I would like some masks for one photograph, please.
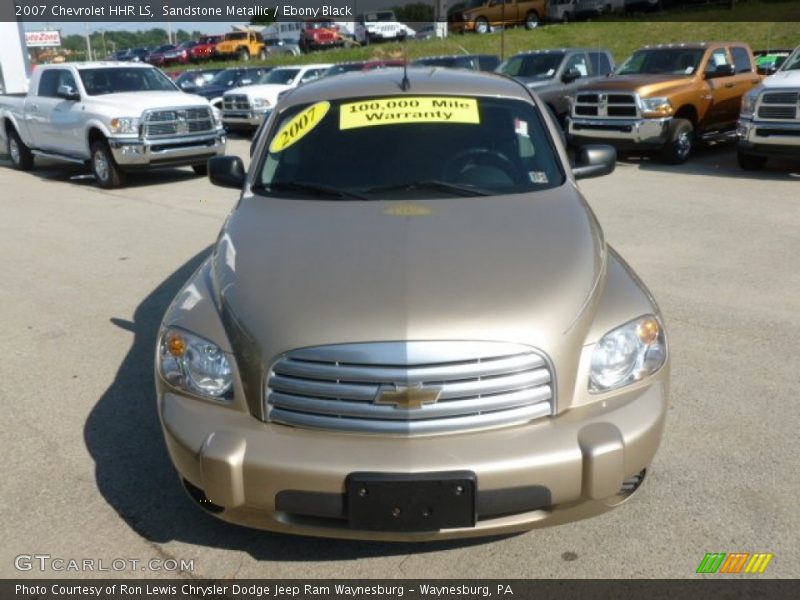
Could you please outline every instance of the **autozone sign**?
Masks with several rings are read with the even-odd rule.
[[[58,31],[29,31],[25,33],[25,41],[27,47],[57,47],[61,45],[60,32]]]

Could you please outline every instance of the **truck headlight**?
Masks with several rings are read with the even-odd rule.
[[[211,108],[214,121],[216,127],[222,127],[222,112],[219,108],[212,106]]]
[[[197,395],[217,400],[229,401],[232,379],[230,364],[223,351],[216,344],[177,328],[166,328],[161,335],[158,346],[158,369],[163,379],[173,386]]]
[[[110,129],[112,133],[119,134],[134,134],[138,133],[139,119],[135,117],[121,117],[117,118],[112,118],[110,122]]]
[[[266,108],[270,106],[271,104],[269,100],[265,98],[257,98],[252,98],[252,106],[257,109]]]
[[[673,108],[669,99],[665,97],[656,97],[652,98],[645,98],[641,100],[643,117],[661,117],[670,116],[673,112]]]
[[[630,384],[656,372],[666,361],[666,345],[663,327],[655,316],[643,316],[606,333],[596,344],[592,354],[589,387],[590,392],[600,393]]]
[[[745,116],[752,116],[755,111],[755,107],[760,90],[755,88],[745,94],[742,99],[741,108],[741,114]]]

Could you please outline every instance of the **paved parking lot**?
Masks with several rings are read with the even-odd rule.
[[[797,459],[800,307],[800,164],[777,164],[756,175],[739,172],[731,147],[706,149],[682,168],[641,161],[622,162],[612,176],[581,183],[611,242],[647,282],[664,311],[673,351],[673,395],[664,440],[646,485],[625,507],[591,520],[499,539],[421,545],[347,542],[283,536],[229,526],[202,513],[184,497],[165,452],[155,409],[151,367],[157,327],[167,303],[204,257],[238,194],[212,186],[186,169],[134,177],[128,189],[101,191],[74,166],[43,167],[27,174],[0,167],[0,298],[2,429],[4,534],[0,543],[0,576],[57,576],[63,573],[17,572],[13,562],[16,555],[40,553],[62,558],[194,560],[193,577],[691,577],[705,552],[773,552],[767,575],[796,578],[800,559]],[[248,141],[234,140],[228,150],[246,157]],[[123,576],[167,576],[166,572],[144,572],[123,570]]]

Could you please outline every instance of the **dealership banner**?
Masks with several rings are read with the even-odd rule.
[[[133,600],[158,598],[164,600],[242,600],[257,599],[314,600],[343,599],[364,600],[406,598],[413,600],[450,598],[469,599],[493,598],[497,599],[544,600],[559,598],[600,600],[608,598],[617,600],[646,598],[650,600],[684,598],[787,598],[796,596],[796,582],[789,580],[772,580],[755,577],[746,579],[632,580],[482,580],[475,579],[361,580],[297,580],[211,580],[189,579],[125,580],[118,579],[56,580],[52,579],[0,580],[0,598],[26,600],[82,600],[89,598],[108,600]]]
[[[25,42],[26,46],[31,48],[40,47],[59,47],[61,43],[60,35],[59,31],[53,30],[49,30],[45,31],[29,31],[25,32]]]
[[[478,2],[467,0],[0,0],[0,21],[45,22],[135,22],[260,21],[301,21],[311,18],[328,18],[336,21],[353,22],[362,14],[368,21],[384,21],[388,10],[409,8],[415,16],[414,21],[462,21],[470,19],[470,12],[482,7],[491,8],[492,24],[510,23],[518,20],[509,11],[517,12],[517,3]],[[668,0],[625,0],[626,14],[621,12],[602,16],[606,20],[628,19],[670,21],[800,21],[800,0]],[[539,22],[548,22],[546,0],[525,0],[524,5],[540,6]]]

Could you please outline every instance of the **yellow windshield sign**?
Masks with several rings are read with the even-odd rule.
[[[473,98],[453,97],[429,97],[402,97],[367,99],[357,102],[342,104],[340,108],[340,130],[373,126],[414,123],[457,123],[480,124],[477,101]]]
[[[330,108],[330,104],[327,100],[313,104],[296,115],[282,126],[273,138],[269,148],[270,152],[275,153],[281,152],[301,139],[320,123]]]

